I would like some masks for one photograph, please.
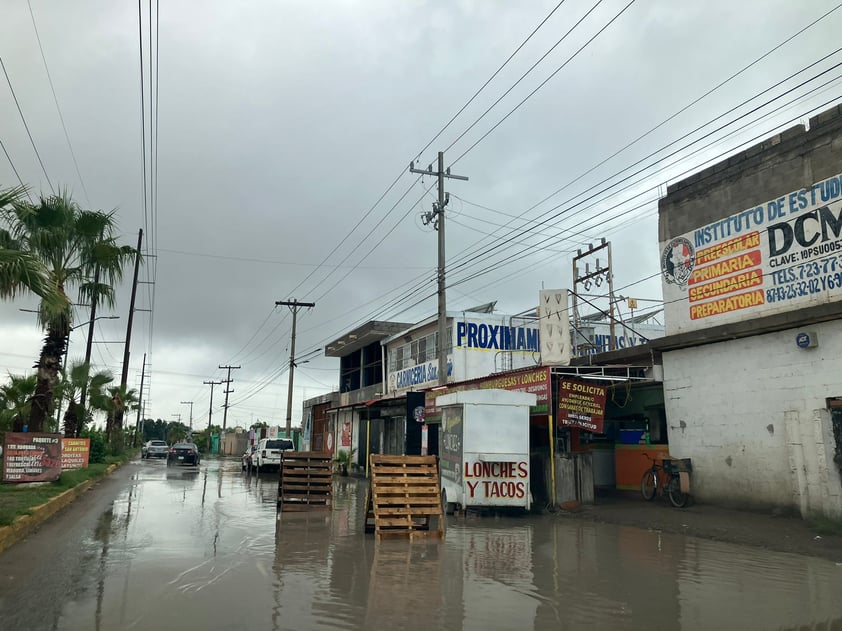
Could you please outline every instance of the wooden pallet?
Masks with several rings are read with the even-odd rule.
[[[373,523],[373,530],[378,538],[431,536],[440,537],[444,536],[444,521],[442,513],[438,465],[436,456],[398,456],[371,454],[370,459],[370,485],[366,503],[366,525]]]
[[[319,452],[283,452],[280,469],[277,504],[277,511],[296,511],[329,510],[332,504],[332,492],[333,478],[331,454]]]

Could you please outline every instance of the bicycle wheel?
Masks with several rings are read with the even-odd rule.
[[[650,501],[655,497],[657,486],[657,471],[653,468],[649,468],[644,474],[641,483],[641,492],[645,500]]]
[[[667,493],[670,501],[673,506],[679,508],[683,508],[688,504],[689,498],[689,494],[681,491],[680,484],[680,480],[678,476],[673,476],[670,481],[667,489]]]

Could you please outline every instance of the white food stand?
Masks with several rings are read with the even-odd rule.
[[[463,391],[437,397],[436,404],[442,408],[439,452],[443,503],[449,514],[456,508],[479,507],[507,507],[529,509],[531,504],[529,445],[529,429],[530,407],[536,405],[536,394],[516,391],[491,389]]]

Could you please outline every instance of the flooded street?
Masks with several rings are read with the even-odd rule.
[[[275,520],[276,475],[247,476],[236,461],[207,460],[198,470],[167,468],[163,462],[134,462],[122,470],[127,482],[78,539],[52,540],[48,563],[36,567],[24,581],[3,575],[0,585],[0,629],[283,629],[550,629],[591,627],[621,629],[739,629],[842,628],[842,566],[829,561],[632,528],[561,520],[552,516],[448,518],[446,539],[408,543],[400,540],[377,541],[364,531],[365,481],[341,477],[336,482],[333,512],[291,513]]]

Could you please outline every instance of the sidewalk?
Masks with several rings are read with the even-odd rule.
[[[121,465],[111,464],[102,476],[87,480],[53,497],[44,503],[32,509],[30,514],[18,516],[10,525],[0,527],[0,554],[4,551],[33,533],[54,515],[69,505],[78,497],[107,477]]]
[[[612,494],[597,497],[595,505],[583,506],[571,511],[559,510],[553,517],[560,519],[572,519],[636,527],[709,539],[730,543],[753,546],[776,551],[821,557],[842,564],[842,525],[836,526],[834,534],[824,534],[824,529],[798,517],[744,511],[697,503],[685,509],[674,509],[665,498],[656,498],[650,502],[644,501],[640,496]]]

